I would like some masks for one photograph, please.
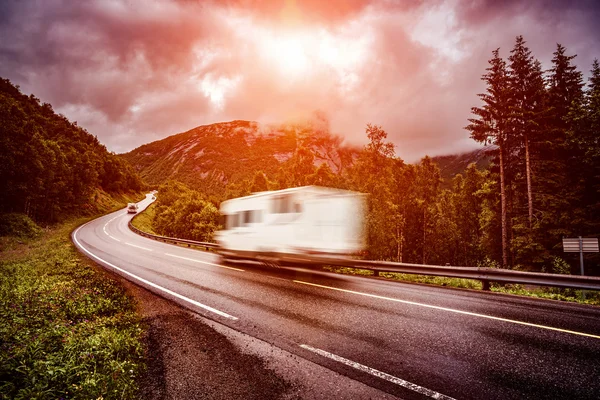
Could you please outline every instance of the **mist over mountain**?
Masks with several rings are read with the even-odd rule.
[[[157,186],[169,180],[177,180],[193,188],[202,190],[207,194],[218,194],[223,192],[225,186],[252,178],[256,172],[261,171],[268,176],[275,176],[283,165],[302,149],[312,154],[315,167],[326,163],[333,173],[339,172],[351,163],[359,149],[344,144],[342,139],[329,133],[328,130],[310,123],[300,124],[286,124],[265,126],[253,121],[236,120],[195,127],[188,131],[170,136],[164,139],[146,144],[122,155],[149,185]]]

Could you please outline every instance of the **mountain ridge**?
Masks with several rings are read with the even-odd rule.
[[[214,193],[224,185],[249,179],[259,170],[271,177],[277,174],[282,165],[289,161],[298,150],[305,148],[311,152],[316,166],[326,163],[333,172],[340,172],[350,161],[359,149],[345,144],[341,137],[330,134],[328,130],[315,126],[310,123],[298,124],[262,125],[254,121],[235,120],[199,126],[141,146],[120,156],[127,160],[149,185],[159,185],[171,179],[178,180],[190,187]]]

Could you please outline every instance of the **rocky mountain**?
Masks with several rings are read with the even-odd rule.
[[[252,121],[237,120],[201,126],[139,147],[120,156],[128,161],[148,184],[155,186],[172,179],[179,181],[192,188],[199,189],[206,193],[220,193],[226,185],[252,178],[257,171],[262,171],[268,176],[274,176],[287,161],[301,148],[307,149],[313,154],[315,166],[326,162],[333,172],[338,172],[348,164],[357,150],[343,144],[341,138],[330,134],[326,129],[318,128],[310,124],[290,124],[274,126],[264,126]]]

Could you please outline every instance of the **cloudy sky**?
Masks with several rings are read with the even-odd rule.
[[[505,1],[463,0],[440,1],[281,0],[179,1],[157,0],[40,1],[1,0],[0,5],[0,75],[19,85],[26,94],[32,93],[98,137],[111,151],[124,152],[140,145],[205,124],[240,119],[271,123],[309,119],[317,112],[328,116],[331,131],[354,143],[364,144],[366,123],[381,125],[396,146],[396,153],[409,162],[424,156],[456,153],[477,147],[464,129],[472,106],[479,105],[476,94],[485,89],[480,79],[493,49],[499,47],[506,58],[517,35],[523,34],[535,56],[548,68],[557,42],[566,46],[568,54],[578,54],[575,63],[587,74],[593,59],[600,56],[600,1]]]

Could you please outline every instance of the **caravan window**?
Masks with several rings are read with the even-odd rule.
[[[273,201],[273,213],[278,214],[282,214],[296,212],[294,208],[294,204],[292,204],[292,196],[288,194],[289,195],[280,195],[275,197]]]
[[[243,221],[242,224],[245,225],[246,225],[252,222],[251,219],[251,212],[250,210],[246,210],[241,213],[243,217]]]
[[[232,229],[238,226],[239,226],[238,220],[239,218],[239,214],[230,214],[226,215],[226,225],[227,229]]]
[[[272,213],[278,214],[295,213],[302,213],[302,205],[298,200],[294,201],[292,195],[287,194],[285,195],[281,195],[274,197],[272,205]]]

